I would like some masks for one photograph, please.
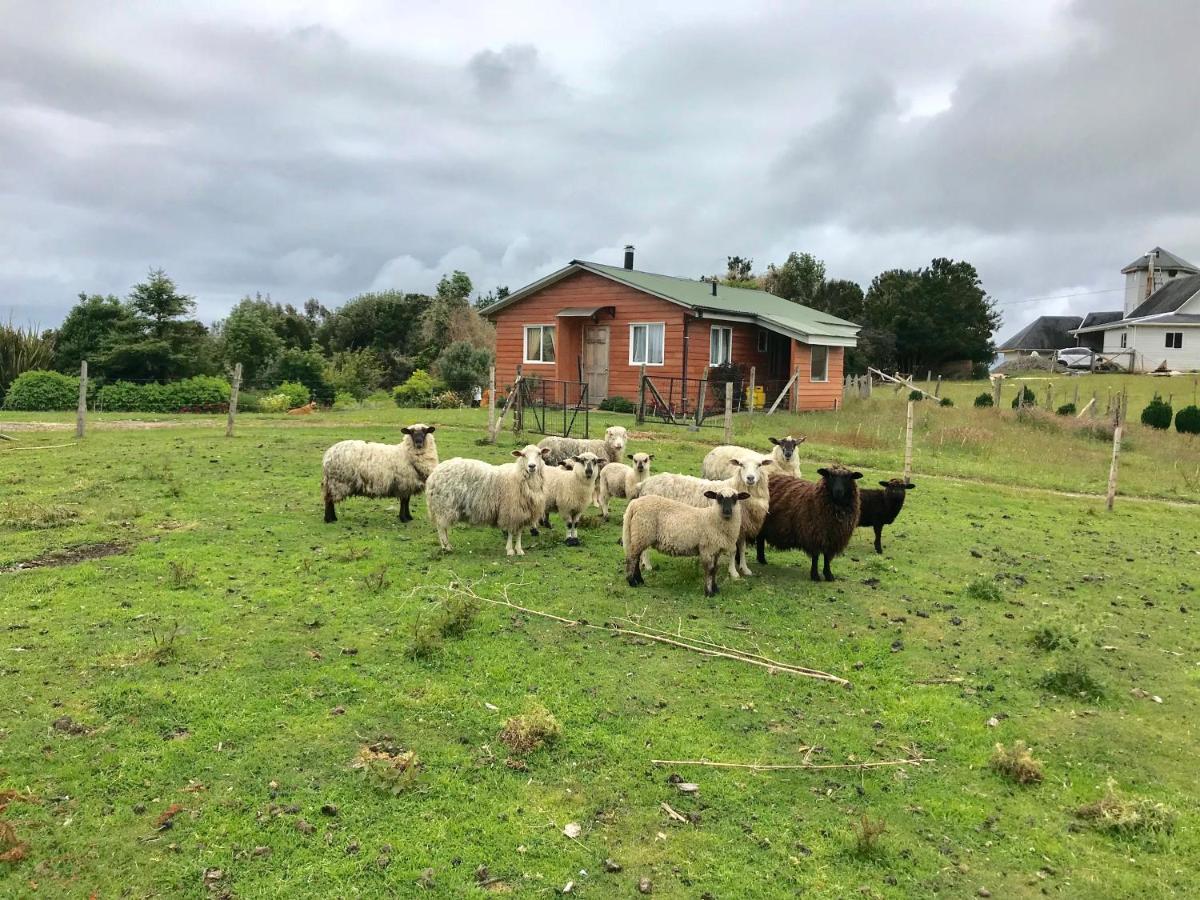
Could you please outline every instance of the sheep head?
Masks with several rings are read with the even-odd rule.
[[[862,477],[862,473],[853,471],[840,465],[834,465],[829,467],[818,469],[818,473],[822,478],[831,502],[840,506],[850,506],[858,492],[856,481]]]
[[[625,448],[628,438],[628,433],[626,428],[622,426],[611,426],[606,429],[604,441],[607,446],[611,448],[618,454]]]
[[[761,457],[757,459],[752,458],[746,459],[730,459],[730,464],[735,466],[742,482],[748,486],[753,486],[765,477],[766,473],[762,472],[763,468],[774,464],[774,460],[768,457]]]
[[[736,492],[726,488],[719,491],[711,490],[705,492],[704,496],[709,499],[715,501],[720,511],[721,518],[727,520],[731,518],[737,502],[749,499],[750,494],[744,491]]]
[[[526,477],[530,477],[543,473],[545,466],[544,459],[550,452],[549,448],[540,448],[530,443],[520,450],[512,450],[512,456],[523,461],[521,467]]]
[[[417,450],[423,449],[425,445],[427,435],[431,434],[436,430],[436,426],[427,425],[419,423],[403,427],[401,431],[411,442]]]
[[[768,439],[772,444],[780,448],[783,457],[786,461],[790,461],[793,457],[796,449],[799,444],[804,442],[806,438],[802,436],[797,439],[789,435],[781,439],[772,437]]]

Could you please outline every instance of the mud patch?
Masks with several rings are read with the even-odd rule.
[[[130,545],[119,542],[99,542],[79,545],[73,547],[56,550],[35,558],[0,567],[0,574],[41,568],[65,566],[124,553],[128,551]]]

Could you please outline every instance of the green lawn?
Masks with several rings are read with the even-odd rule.
[[[806,558],[776,551],[769,566],[705,599],[694,561],[661,559],[638,591],[624,585],[618,525],[588,518],[579,548],[564,547],[561,521],[510,561],[498,530],[458,528],[453,555],[442,555],[418,500],[413,524],[399,525],[391,502],[348,500],[336,525],[323,525],[318,490],[321,451],[341,438],[394,439],[400,423],[435,421],[442,458],[465,454],[501,462],[516,441],[507,430],[495,447],[481,445],[483,413],[368,409],[296,419],[245,415],[228,441],[220,417],[139,417],[168,427],[128,429],[125,415],[98,416],[82,445],[67,431],[26,431],[29,422],[71,422],[70,414],[0,415],[16,441],[0,447],[0,787],[21,793],[0,816],[28,846],[24,860],[0,864],[0,896],[260,897],[552,895],[571,881],[578,896],[636,896],[639,878],[652,879],[654,896],[699,898],[976,896],[1185,897],[1200,895],[1195,759],[1200,751],[1200,450],[1195,439],[1131,426],[1115,513],[1103,511],[1111,445],[1050,422],[1019,423],[1011,412],[969,408],[980,384],[948,385],[955,409],[918,404],[914,477],[918,486],[878,557],[860,530],[829,585],[808,582]],[[868,484],[900,470],[904,397],[880,391],[838,413],[738,420],[739,442],[802,432],[805,474],[832,458],[863,468]],[[599,625],[621,616],[851,679],[850,689],[484,605],[468,629],[414,660],[413,629],[427,631],[451,581],[472,582],[479,594]],[[1095,829],[1073,811],[1104,796],[1111,778],[1123,796],[1168,805],[1177,815],[1171,831]],[[694,471],[720,430],[689,431],[647,424],[629,447],[654,451],[658,470]],[[497,739],[505,720],[536,699],[562,723],[560,740],[520,760]],[[799,764],[815,765],[928,756],[932,763],[865,770],[759,771],[651,765],[654,758]],[[988,768],[994,744],[1026,740],[1046,770],[1043,783],[1019,787]],[[351,767],[361,748],[380,742],[418,754],[416,776]],[[887,829],[869,850],[855,836],[864,816]],[[78,561],[69,556],[104,542],[112,555]],[[687,795],[667,781],[672,773],[701,788]],[[593,415],[593,434],[606,424],[630,417]],[[169,829],[155,824],[177,804]],[[14,570],[37,559],[60,564]],[[663,802],[691,821],[669,819]]]

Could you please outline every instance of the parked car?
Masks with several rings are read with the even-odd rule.
[[[1090,368],[1092,363],[1093,351],[1087,348],[1079,347],[1072,347],[1058,351],[1056,359],[1059,364],[1071,368]]]

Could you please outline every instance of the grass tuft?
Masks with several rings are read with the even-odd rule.
[[[1043,779],[1043,768],[1041,762],[1033,758],[1030,750],[1023,741],[1017,740],[1009,749],[1000,743],[996,744],[990,763],[991,768],[1009,780],[1022,785],[1040,783]]]
[[[1122,795],[1117,789],[1115,782],[1109,780],[1104,796],[1098,800],[1075,809],[1075,815],[1098,829],[1115,834],[1159,833],[1168,834],[1173,831],[1178,817],[1177,811],[1168,805],[1142,797]]]
[[[982,602],[997,602],[1003,599],[1003,592],[999,584],[991,579],[979,578],[970,582],[964,590],[964,594],[970,599]]]
[[[886,824],[882,819],[873,820],[864,813],[858,822],[854,824],[853,829],[855,837],[855,853],[860,856],[865,857],[876,855],[882,849],[880,839],[887,830]]]
[[[480,603],[472,597],[449,593],[432,612],[419,616],[412,626],[412,638],[407,653],[413,659],[426,659],[436,654],[443,647],[445,638],[459,638],[471,627],[480,610]]]
[[[186,588],[192,585],[196,579],[198,569],[197,564],[172,560],[168,562],[168,581],[171,587],[177,590]]]
[[[1034,647],[1046,651],[1064,650],[1072,648],[1078,643],[1077,638],[1058,625],[1052,624],[1047,624],[1039,627],[1035,630],[1031,638],[1031,642]]]
[[[1046,672],[1037,682],[1038,686],[1059,695],[1089,699],[1098,699],[1104,696],[1104,687],[1090,672],[1082,662],[1074,661],[1059,669]]]
[[[558,740],[562,732],[562,726],[553,714],[541,703],[531,702],[522,714],[510,717],[499,734],[498,739],[517,755],[524,755]]]
[[[59,504],[42,505],[37,503],[9,500],[0,506],[0,527],[9,527],[21,530],[29,529],[36,530],[55,528],[65,526],[78,518],[79,513],[70,507]]]

